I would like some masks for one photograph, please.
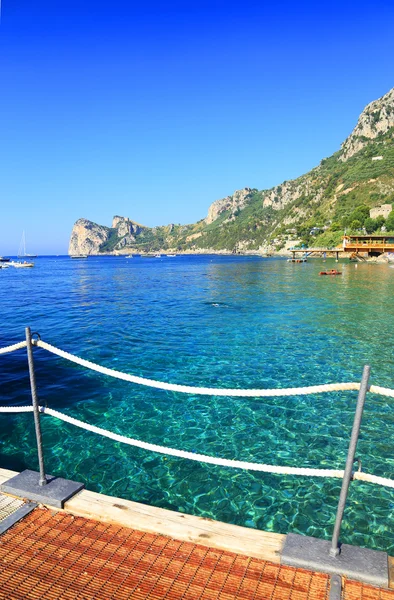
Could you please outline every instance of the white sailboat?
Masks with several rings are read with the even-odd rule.
[[[36,258],[37,256],[38,255],[26,253],[26,248],[25,231],[23,231],[21,241],[20,243],[17,257],[20,258],[26,258],[24,257],[32,258]]]

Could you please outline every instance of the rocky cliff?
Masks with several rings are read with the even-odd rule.
[[[350,136],[342,143],[342,153],[339,160],[345,161],[352,157],[366,146],[370,140],[376,139],[383,134],[391,134],[391,141],[393,138],[393,132],[391,131],[394,127],[394,88],[379,99],[368,104],[359,117],[357,124]]]
[[[234,192],[233,196],[226,196],[228,197],[216,201],[211,204],[208,210],[208,214],[205,220],[206,224],[208,225],[212,223],[223,213],[229,211],[232,217],[246,206],[247,201],[251,196],[252,188],[245,188]]]
[[[87,254],[96,254],[99,252],[101,245],[108,240],[110,229],[83,218],[76,220],[72,231],[68,251],[70,255]]]
[[[102,226],[80,218],[75,224],[71,236],[69,254],[86,253],[90,254],[108,252],[112,253],[165,251],[206,252],[212,251],[231,252],[256,252],[278,250],[297,240],[310,241],[311,230],[320,234],[313,242],[324,245],[337,243],[344,229],[363,227],[365,218],[371,208],[394,201],[394,88],[381,98],[370,103],[361,114],[353,131],[334,155],[321,161],[320,165],[295,180],[285,182],[269,190],[259,190],[246,187],[212,203],[209,208],[207,217],[191,225],[172,225],[150,228],[139,224],[126,217],[114,216],[111,228]]]

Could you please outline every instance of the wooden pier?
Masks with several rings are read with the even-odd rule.
[[[305,258],[312,257],[317,257],[334,256],[338,261],[339,257],[339,254],[343,251],[342,248],[329,248],[314,247],[310,248],[291,248],[290,251],[292,254],[292,262],[299,262],[301,259],[296,257],[300,255]]]
[[[2,533],[0,547],[0,600],[137,600],[253,600],[259,598],[274,598],[278,600],[327,600],[337,598],[348,600],[394,600],[392,571],[393,559],[388,557],[388,587],[374,586],[349,578],[283,564],[282,555],[286,535],[264,532],[158,508],[83,490],[66,503],[63,510],[57,510],[52,506],[37,506]],[[0,469],[0,484],[15,475],[12,471]]]

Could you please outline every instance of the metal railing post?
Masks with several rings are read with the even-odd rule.
[[[39,485],[43,486],[47,484],[45,473],[42,445],[42,437],[40,423],[40,416],[39,405],[37,395],[35,376],[34,363],[32,347],[32,340],[30,327],[26,327],[25,330],[26,336],[27,350],[29,370],[31,391],[33,408],[38,453],[39,469],[40,478],[39,479]]]
[[[330,556],[334,557],[338,556],[340,552],[339,541],[339,537],[349,486],[352,477],[353,467],[355,459],[355,455],[359,434],[365,400],[368,389],[368,384],[370,373],[370,366],[365,365],[363,371],[358,397],[355,415],[353,425],[344,474],[337,511],[332,540],[331,547],[329,552]]]

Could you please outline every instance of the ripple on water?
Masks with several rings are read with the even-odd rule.
[[[101,257],[79,262],[63,258],[37,258],[36,268],[24,274],[8,268],[1,275],[0,299],[3,313],[0,346],[22,339],[26,324],[39,331],[45,340],[100,364],[161,381],[215,387],[290,387],[342,381],[359,381],[364,363],[372,364],[372,383],[393,388],[393,271],[384,266],[341,264],[342,278],[318,278],[319,261],[296,266],[277,259],[230,257],[180,257],[175,261],[126,261],[119,257]],[[35,354],[40,401],[83,420],[130,437],[213,456],[282,465],[343,469],[357,396],[355,392],[259,399],[186,395],[139,387],[89,372],[36,349]],[[291,531],[327,538],[331,535],[340,488],[339,480],[282,476],[222,468],[145,452],[77,429],[49,417],[43,417],[43,433],[47,471],[83,481],[89,489],[171,509],[284,534]],[[390,490],[357,482],[352,484],[343,527],[342,541],[392,551],[394,494]],[[358,450],[365,471],[394,478],[392,400],[368,394]],[[0,418],[1,466],[18,470],[37,467],[32,417],[25,414]],[[29,384],[24,351],[1,358],[1,404],[21,405],[29,401]]]

